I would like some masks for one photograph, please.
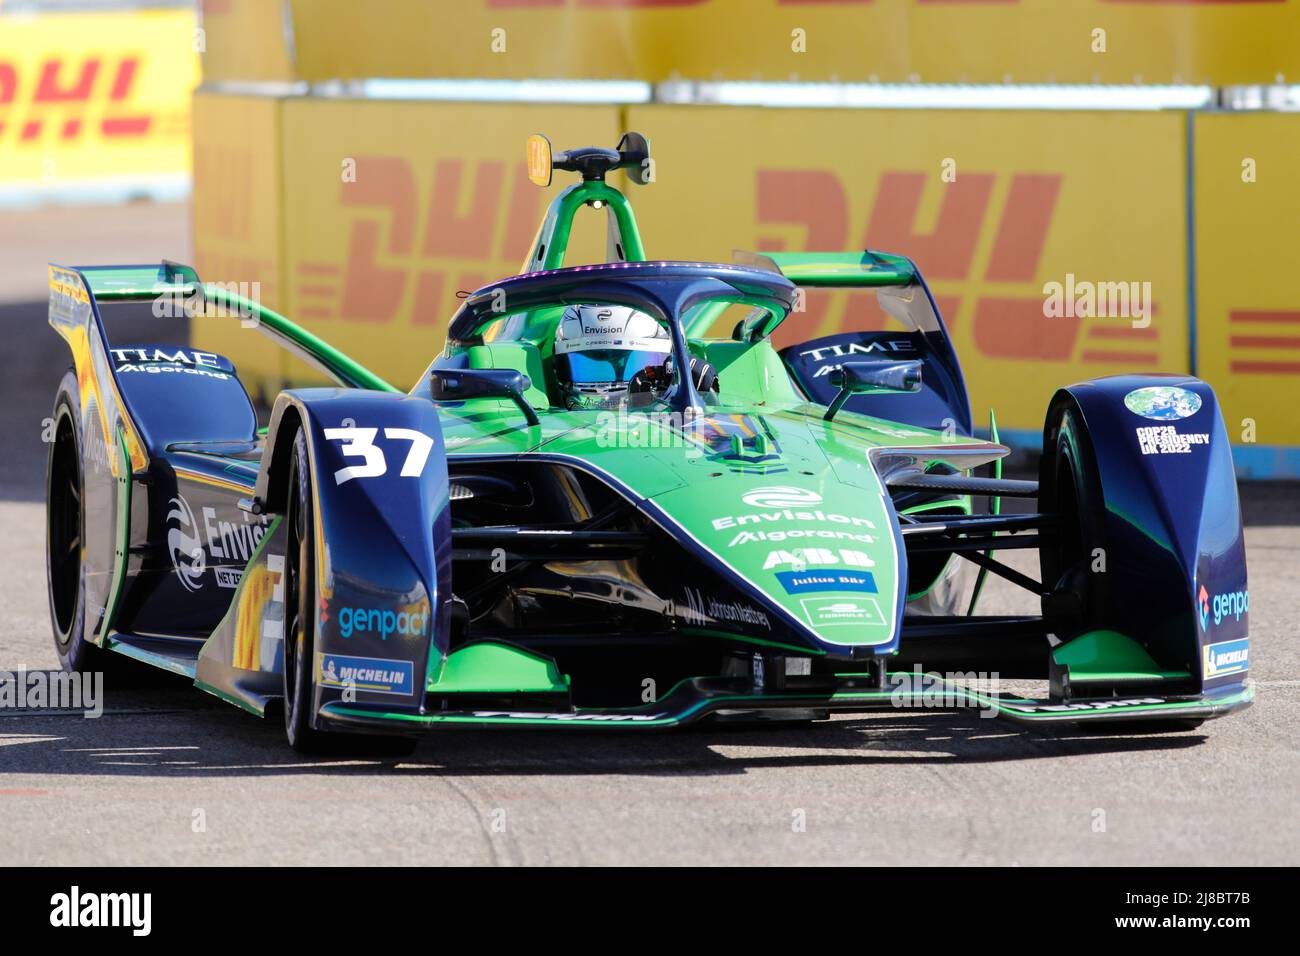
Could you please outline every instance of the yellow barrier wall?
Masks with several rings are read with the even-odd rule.
[[[278,0],[205,0],[201,5],[201,21],[203,44],[202,64],[204,80],[208,83],[226,80],[251,81],[289,81],[295,79],[295,70],[290,58],[286,28],[293,24],[287,5]]]
[[[194,16],[182,10],[99,14],[85,13],[24,17],[0,15],[0,186],[46,185],[188,174],[190,167],[190,97],[199,75],[198,60],[193,48]]]
[[[733,250],[876,248],[913,256],[927,277],[957,343],[979,421],[994,406],[1004,429],[1038,430],[1047,398],[1060,384],[1122,371],[1188,370],[1186,116],[1177,114],[801,111],[653,106],[626,108],[569,107],[263,98],[203,94],[195,98],[195,224],[197,267],[210,280],[259,282],[262,299],[404,386],[442,345],[457,294],[516,271],[546,204],[568,180],[541,191],[525,181],[521,146],[528,132],[545,130],[558,146],[614,142],[622,129],[639,129],[653,139],[656,182],[630,189],[650,257],[730,259]],[[1289,225],[1300,220],[1300,198],[1290,180],[1290,163],[1300,152],[1300,115],[1197,115],[1194,136],[1199,371],[1220,393],[1234,441],[1273,446],[1300,445],[1300,404],[1284,399],[1300,380],[1300,288]],[[195,343],[232,356],[256,391],[302,381],[301,371],[260,337],[229,319],[199,319]],[[1111,317],[1044,316],[1045,285],[1072,277],[1077,291],[1089,283],[1150,283],[1151,323],[1144,329],[1141,308]],[[815,292],[782,330],[781,345],[866,323],[865,293]],[[571,263],[603,258],[603,218],[588,212]]]
[[[651,137],[658,181],[634,195],[648,256],[729,260],[732,249],[843,250],[867,247],[912,256],[927,279],[951,330],[970,386],[977,423],[993,405],[1004,428],[1040,429],[1046,403],[1056,387],[1079,379],[1128,371],[1185,371],[1189,360],[1186,316],[1185,123],[1182,114],[781,110],[646,106],[630,108],[627,125]],[[1149,283],[1154,310],[1148,328],[1135,328],[1133,317],[1044,317],[1044,285],[1054,281],[1065,285],[1072,274],[1076,283]],[[860,324],[861,292],[813,292],[806,311],[786,322],[777,344],[788,344]]]
[[[194,189],[192,206],[195,266],[205,282],[258,283],[248,291],[266,306],[279,310],[284,303],[282,243],[283,239],[280,124],[282,101],[271,98],[226,96],[206,93],[194,96]],[[286,371],[282,351],[267,339],[229,317],[193,319],[192,340],[196,346],[230,356],[250,388],[256,382],[274,391]]]
[[[1296,184],[1296,160],[1300,155],[1300,114],[1206,114],[1196,116],[1194,131],[1198,330],[1197,345],[1198,373],[1216,387],[1233,441],[1267,446],[1300,445],[1300,244],[1296,224],[1300,222],[1300,192]]]
[[[197,268],[205,281],[260,282],[260,301],[312,330],[397,385],[407,386],[444,344],[447,322],[461,302],[455,295],[517,272],[548,202],[562,186],[542,190],[527,181],[522,150],[526,135],[543,128],[564,143],[613,143],[620,134],[616,107],[556,107],[251,97],[205,93],[196,96],[194,227]],[[313,371],[230,317],[195,319],[194,344],[232,357],[250,390],[271,398],[282,386],[320,382]],[[572,264],[604,258],[604,216],[590,211],[575,230]]]
[[[1002,83],[1272,83],[1277,75],[1300,76],[1300,0],[1243,3],[1238,0],[873,0],[451,0],[292,0],[293,57],[298,77],[309,80],[379,76],[630,78],[657,81],[679,75],[691,79]],[[221,0],[220,7],[245,8],[254,0]],[[233,70],[230,58],[217,63],[215,45],[213,65]]]
[[[526,136],[542,129],[562,144],[615,143],[619,136],[618,109],[610,106],[545,106],[292,99],[283,102],[285,288],[279,297],[290,315],[399,386],[408,386],[445,342],[447,321],[459,306],[458,291],[469,291],[518,271],[549,199],[559,191],[558,183],[546,191],[527,182],[523,146]],[[604,214],[586,210],[570,264],[604,260]]]

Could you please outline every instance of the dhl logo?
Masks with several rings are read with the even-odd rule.
[[[1070,316],[1046,318],[1039,268],[1064,180],[1060,174],[1011,173],[1000,209],[993,206],[997,174],[965,171],[953,182],[935,185],[930,174],[909,170],[888,170],[881,174],[864,229],[854,232],[849,221],[850,199],[838,174],[828,170],[759,169],[756,174],[757,248],[761,251],[784,250],[789,227],[802,227],[804,248],[814,251],[873,249],[906,255],[917,262],[950,329],[954,328],[966,297],[974,296],[972,338],[976,350],[989,358],[1071,361],[1082,337],[1081,361],[1141,368],[1158,365],[1156,324],[1144,328]],[[874,296],[812,290],[806,297],[806,311],[794,315],[778,329],[776,345],[782,346],[852,328],[884,328],[884,316],[875,309]],[[933,230],[922,234],[916,226],[928,184],[943,191]],[[991,251],[980,275],[974,274],[977,252],[991,229]],[[970,285],[991,284],[1009,292],[971,291]]]
[[[803,248],[820,251],[870,248],[905,254],[917,261],[931,284],[941,313],[953,329],[960,316],[971,315],[973,347],[988,358],[1105,364],[1137,369],[1159,365],[1157,324],[1137,329],[1131,322],[1046,315],[1039,269],[1064,180],[1060,174],[1012,173],[1000,193],[995,173],[963,172],[956,182],[926,187],[933,177],[913,169],[883,172],[863,229],[849,223],[850,202],[842,180],[833,171],[762,169],[756,172],[755,199],[758,229],[753,248],[781,250],[791,229],[803,233]],[[340,183],[338,201],[349,220],[344,261],[302,260],[294,266],[295,315],[303,319],[386,323],[410,314],[415,325],[440,325],[455,310],[455,292],[473,290],[498,277],[512,274],[528,249],[545,197],[528,182],[525,164],[447,158],[434,161],[432,188],[423,196],[413,164],[400,156],[358,157],[358,181]],[[791,317],[778,332],[778,347],[850,328],[882,328],[883,318],[868,295],[812,290],[807,297],[806,310]],[[923,233],[916,227],[927,187],[944,189],[932,230]],[[977,252],[987,240],[990,250],[977,274]]]
[[[60,140],[73,141],[83,136],[88,115],[93,111],[105,113],[98,121],[99,132],[108,139],[144,137],[150,132],[153,119],[148,113],[128,112],[128,106],[137,82],[141,61],[138,56],[124,56],[115,60],[96,56],[75,60],[53,56],[37,62],[34,70],[24,71],[17,62],[0,58],[0,141],[21,144],[39,142],[48,129],[56,130]]]
[[[398,156],[357,157],[358,181],[341,183],[338,201],[351,217],[344,263],[305,260],[296,264],[293,280],[298,316],[305,319],[340,319],[363,322],[387,322],[409,313],[416,325],[443,324],[454,309],[457,290],[475,290],[495,278],[513,274],[528,250],[540,216],[544,194],[529,182],[525,164],[509,165],[504,162],[443,159],[434,161],[432,189],[423,203],[412,163]],[[465,265],[449,268],[435,265],[435,261],[463,260]]]
[[[1241,374],[1300,374],[1300,310],[1231,309],[1228,314],[1229,324],[1229,372]]]

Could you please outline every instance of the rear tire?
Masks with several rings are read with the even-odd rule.
[[[95,669],[97,648],[85,639],[85,569],[83,560],[85,523],[82,505],[84,498],[84,466],[79,411],[80,406],[77,379],[74,371],[68,370],[59,385],[53,411],[53,435],[47,459],[46,502],[46,547],[47,589],[55,648],[63,671],[86,672]]]

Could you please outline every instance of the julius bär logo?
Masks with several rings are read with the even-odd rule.
[[[196,591],[202,587],[202,580],[206,565],[205,555],[199,535],[199,529],[191,508],[183,497],[177,496],[170,500],[167,518],[167,535],[168,549],[178,580],[188,591]]]

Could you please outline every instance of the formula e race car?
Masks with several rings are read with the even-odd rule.
[[[551,204],[521,272],[470,294],[450,318],[445,348],[410,388],[397,389],[280,315],[178,265],[50,268],[50,322],[72,347],[73,364],[56,391],[48,470],[48,581],[55,645],[66,669],[96,669],[112,651],[168,670],[257,715],[281,710],[290,745],[309,751],[452,726],[669,728],[704,719],[809,718],[882,707],[971,706],[1028,724],[1186,727],[1248,705],[1248,599],[1242,527],[1228,437],[1212,388],[1189,375],[1123,375],[1060,388],[1047,406],[1038,481],[1002,479],[1003,444],[976,437],[962,372],[932,295],[912,261],[882,252],[750,254],[737,264],[647,260],[627,198],[605,179],[616,169],[641,183],[650,146],[631,133],[617,147],[552,152],[544,137],[529,140],[530,175],[545,185],[555,168],[580,174]],[[108,341],[115,314],[175,296],[192,312],[230,314],[309,360],[337,386],[287,389],[260,416],[227,357],[189,347]],[[872,298],[890,323],[775,348],[771,337],[808,291],[830,286]],[[607,213],[609,263],[564,267],[572,218],[585,205]],[[979,616],[975,602],[988,572],[1029,591],[1036,614]],[[968,674],[1036,680],[1037,697],[991,689]],[[1037,576],[995,556],[1015,548],[1037,551]]]

